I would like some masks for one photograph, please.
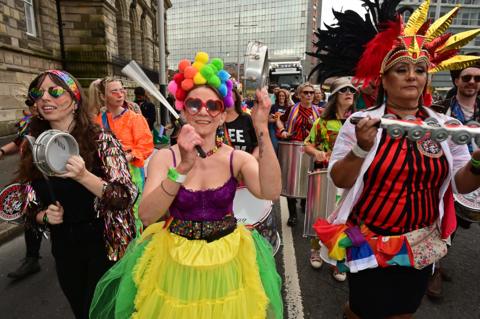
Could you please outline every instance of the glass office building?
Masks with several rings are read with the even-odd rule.
[[[179,60],[186,58],[193,59],[194,52],[202,50],[208,52],[210,56],[223,58],[226,64],[236,65],[240,56],[240,65],[244,64],[244,56],[248,41],[257,40],[267,44],[270,56],[284,56],[305,58],[305,52],[310,51],[313,32],[316,28],[317,10],[318,0],[185,0],[174,0],[171,7],[167,12],[169,55],[168,60],[169,68],[175,68]]]

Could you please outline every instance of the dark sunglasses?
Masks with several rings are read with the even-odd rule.
[[[51,97],[56,98],[58,98],[63,95],[66,91],[65,89],[59,86],[52,86],[47,89],[47,91]],[[35,101],[44,96],[45,90],[38,88],[32,88],[29,92],[28,94],[31,99]]]
[[[350,87],[345,87],[341,88],[338,92],[344,94],[348,92],[353,94],[357,92],[356,91],[354,88]]]
[[[314,91],[303,91],[302,93],[305,95],[313,95],[314,93]]]
[[[187,98],[184,103],[186,109],[189,114],[194,115],[200,112],[201,108],[204,107],[210,116],[215,117],[224,111],[224,105],[222,101],[218,100],[208,100],[205,102],[198,98]]]
[[[465,76],[461,76],[462,81],[466,83],[471,81],[472,77],[474,80],[474,82],[479,83],[480,81],[480,75],[475,76],[469,75],[463,75]]]

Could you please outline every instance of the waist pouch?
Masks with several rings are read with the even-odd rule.
[[[206,240],[207,242],[211,242],[232,233],[236,229],[237,221],[235,217],[231,215],[227,215],[222,220],[214,221],[196,221],[173,219],[169,226],[170,232],[191,240]]]

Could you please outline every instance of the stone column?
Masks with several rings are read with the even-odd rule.
[[[131,35],[130,31],[131,27],[131,22],[127,20],[117,18],[117,24],[118,46],[118,50],[120,57],[128,60],[132,59],[132,54]]]

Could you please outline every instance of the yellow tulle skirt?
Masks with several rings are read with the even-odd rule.
[[[132,318],[143,319],[147,318],[204,319],[220,318],[237,319],[254,319],[275,318],[279,319],[283,317],[283,308],[281,298],[281,280],[276,271],[271,247],[265,239],[255,231],[250,231],[241,225],[232,233],[210,243],[203,240],[190,240],[172,233],[165,226],[164,222],[149,226],[144,232],[141,237],[131,244],[124,258],[101,279],[96,290],[90,313],[92,318]]]

